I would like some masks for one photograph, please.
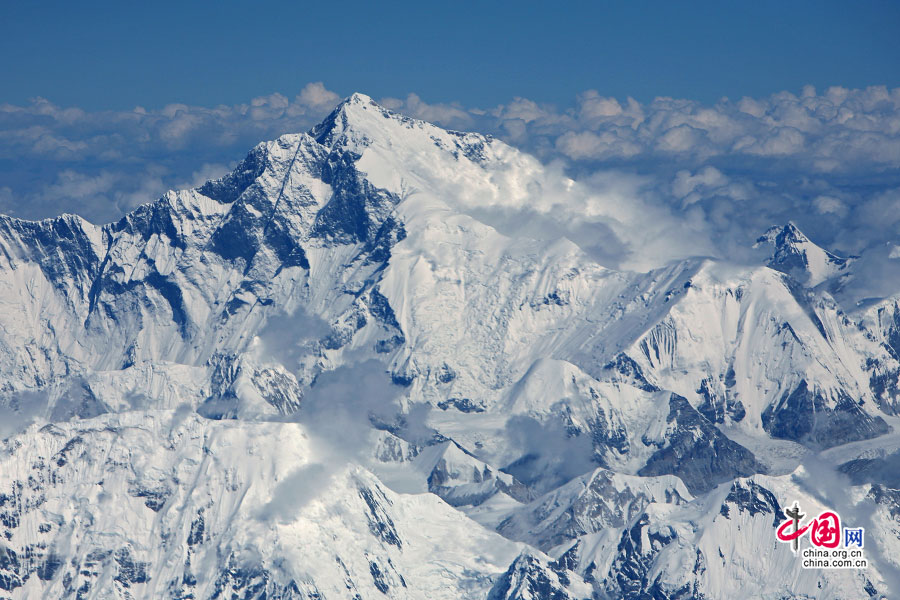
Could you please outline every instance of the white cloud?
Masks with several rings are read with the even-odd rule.
[[[322,82],[307,83],[298,96],[298,101],[303,104],[311,108],[322,110],[330,110],[341,98],[334,92],[326,89]]]
[[[452,104],[429,104],[423,101],[418,95],[411,93],[403,100],[392,98],[385,98],[380,100],[381,104],[390,109],[413,117],[446,127],[455,128],[462,128],[473,125],[473,116],[460,106]]]
[[[517,97],[507,105],[502,105],[496,108],[492,111],[502,121],[512,119],[522,120],[526,123],[553,121],[557,120],[554,112],[551,108],[541,106],[537,103],[528,99]]]
[[[761,140],[742,149],[745,153],[766,156],[775,156],[796,155],[802,151],[805,141],[804,135],[797,129],[790,127],[779,127],[766,133],[765,137]]]
[[[807,171],[857,171],[860,167],[871,170],[896,167],[900,159],[900,89],[891,90],[881,87],[852,90],[831,87],[824,95],[813,95],[814,89],[806,87],[800,97],[785,91],[763,99],[743,98],[735,103],[724,100],[711,107],[691,101],[663,97],[643,106],[630,98],[623,103],[613,98],[606,98],[593,90],[579,96],[576,109],[562,112],[519,98],[490,112],[497,120],[481,126],[501,131],[504,122],[515,119],[523,121],[529,129],[524,135],[519,126],[514,130],[517,138],[537,140],[549,135],[558,151],[576,161],[645,158],[678,155],[680,159],[696,163],[712,157],[746,155],[793,161],[800,168]]]
[[[847,211],[846,205],[838,198],[823,195],[816,197],[813,201],[813,205],[820,214],[834,214],[840,216],[844,216]]]
[[[213,164],[205,163],[198,169],[191,173],[190,177],[181,185],[176,185],[176,189],[187,188],[192,188],[199,187],[208,181],[221,178],[229,172],[234,167],[234,162],[230,167],[223,164]]]
[[[708,165],[694,174],[687,170],[682,170],[677,173],[672,185],[672,191],[677,197],[686,198],[693,193],[698,188],[715,189],[723,187],[729,183],[729,179],[716,168]]]
[[[598,92],[594,90],[587,91],[579,98],[580,110],[580,118],[587,120],[598,118],[614,117],[623,114],[623,109],[619,102],[614,98],[608,98],[600,96]]]
[[[697,129],[688,125],[682,124],[669,129],[658,138],[657,147],[664,152],[682,153],[701,148],[705,145],[705,138],[703,130]]]
[[[613,132],[609,131],[602,132],[598,134],[591,131],[567,132],[556,139],[556,147],[563,155],[576,161],[580,160],[591,159],[601,160],[609,158],[630,158],[641,153],[641,146],[634,142],[620,137]]]

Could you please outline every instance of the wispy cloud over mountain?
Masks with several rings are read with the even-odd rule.
[[[593,90],[579,94],[572,106],[564,109],[520,98],[486,110],[449,103],[429,104],[417,95],[379,100],[390,109],[448,127],[490,133],[564,169],[606,198],[620,204],[626,232],[631,219],[635,231],[669,232],[666,243],[672,253],[709,253],[747,260],[750,242],[770,225],[793,220],[820,242],[848,254],[895,241],[900,210],[900,90],[877,87],[855,90],[833,87],[820,93],[808,86],[798,95],[784,91],[766,98],[724,99],[711,106],[688,100],[658,98],[649,103],[606,97]],[[258,141],[309,129],[331,109],[340,97],[321,83],[309,83],[292,99],[277,93],[234,106],[200,107],[173,103],[158,110],[88,112],[37,99],[25,106],[0,105],[0,211],[28,218],[43,218],[63,212],[76,212],[93,221],[108,221],[172,188],[191,186],[223,173]],[[570,213],[557,218],[564,234],[581,239],[603,235],[604,228],[595,228],[583,199],[559,208]],[[672,241],[679,236],[689,238],[673,246]]]

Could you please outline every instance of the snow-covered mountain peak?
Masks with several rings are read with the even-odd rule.
[[[389,111],[376,103],[368,96],[359,93],[355,93],[345,99],[319,124],[314,127],[310,133],[321,144],[332,147],[345,135],[354,130],[365,129],[364,124],[372,114],[386,118],[391,119]]]
[[[363,105],[376,104],[373,99],[369,96],[360,92],[354,92],[343,101],[339,106],[350,105]]]
[[[478,134],[458,134],[444,130],[429,123],[408,117],[392,111],[376,102],[369,96],[359,93],[355,93],[345,99],[319,124],[312,129],[310,133],[318,142],[333,150],[350,151],[360,154],[362,149],[367,147],[373,143],[397,146],[407,143],[416,136],[421,136],[433,143],[437,143],[446,136],[473,136],[483,140],[487,138]],[[409,132],[417,132],[411,136]]]
[[[767,230],[757,241],[756,245],[769,244],[773,246],[775,251],[768,264],[772,268],[790,275],[808,287],[814,287],[838,274],[847,267],[851,259],[840,257],[820,247],[813,242],[791,222],[782,227],[774,226]]]
[[[371,146],[383,146],[396,150],[412,144],[420,150],[425,144],[457,155],[464,146],[494,141],[491,137],[475,133],[464,133],[445,130],[432,124],[397,113],[377,103],[368,95],[355,93],[345,99],[319,124],[310,131],[310,135],[318,142],[331,150],[346,151],[362,154],[363,150]]]

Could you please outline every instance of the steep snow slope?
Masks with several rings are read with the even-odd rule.
[[[301,425],[289,423],[254,423],[208,420],[187,412],[145,411],[35,428],[5,441],[0,470],[0,507],[3,531],[2,589],[17,595],[85,598],[133,595],[137,597],[256,597],[264,592],[268,598],[370,597],[381,592],[391,598],[484,598],[491,584],[489,576],[503,569],[519,552],[517,545],[482,528],[472,529],[467,519],[430,494],[397,496],[361,467],[348,464],[335,471],[325,471]]]
[[[683,300],[663,319],[626,352],[642,369],[649,381],[662,388],[675,390],[691,399],[706,416],[717,422],[738,423],[748,433],[763,430],[772,436],[826,447],[886,433],[889,429],[877,410],[862,359],[860,333],[832,301],[810,297],[807,291],[775,272],[764,269],[743,272],[710,264],[692,279]]]
[[[578,195],[591,217],[615,220],[617,209],[536,160],[486,136],[451,132],[391,113],[362,95],[353,95],[312,131],[259,144],[231,174],[193,190],[173,192],[102,228],[70,215],[35,223],[0,216],[0,403],[6,416],[0,436],[9,436],[3,471],[6,538],[0,587],[18,598],[49,595],[97,597],[362,597],[645,597],[722,597],[742,585],[755,597],[888,590],[893,582],[890,561],[874,561],[867,572],[802,573],[775,543],[771,525],[793,500],[826,506],[788,475],[811,457],[837,467],[842,444],[877,446],[896,423],[900,368],[898,295],[846,313],[830,294],[854,264],[817,247],[792,225],[766,233],[776,250],[769,266],[749,267],[693,258],[643,273],[607,269],[571,240],[534,240],[527,226],[497,218],[507,209],[525,206],[542,215],[556,211],[560,195]],[[893,491],[858,480],[854,498],[875,497],[882,522],[900,509]],[[878,533],[885,555],[897,536]],[[844,471],[875,472],[857,462]],[[747,545],[732,544],[737,527]]]

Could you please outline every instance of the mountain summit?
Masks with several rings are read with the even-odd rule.
[[[771,266],[747,267],[693,258],[643,273],[606,268],[567,239],[537,239],[499,217],[515,208],[551,212],[562,194],[579,194],[576,184],[495,138],[449,131],[396,114],[355,93],[313,130],[258,144],[231,174],[195,189],[171,192],[110,225],[97,226],[70,215],[34,223],[0,216],[0,402],[4,442],[0,460],[0,589],[12,597],[213,598],[730,598],[738,588],[751,597],[860,597],[887,592],[900,544],[891,527],[900,499],[883,475],[890,472],[900,394],[900,302],[892,296],[849,316],[818,285],[845,264],[789,226],[763,236],[777,247]],[[774,535],[784,507],[797,500],[807,511],[846,510],[856,498],[869,498],[866,543],[878,548],[866,570],[803,570]],[[818,467],[856,473],[852,489],[830,490]]]
[[[849,266],[851,259],[841,258],[811,242],[792,222],[782,227],[773,226],[757,240],[757,246],[766,243],[773,245],[775,251],[767,266],[793,276],[808,287],[814,287],[842,272]]]

